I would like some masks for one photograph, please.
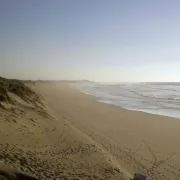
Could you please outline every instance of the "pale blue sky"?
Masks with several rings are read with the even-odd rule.
[[[86,79],[98,81],[111,81],[115,82],[120,81],[180,81],[180,0],[15,0],[0,0],[0,75],[13,78],[30,79]]]

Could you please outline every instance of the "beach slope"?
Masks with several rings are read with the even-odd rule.
[[[180,147],[179,140],[180,120],[172,118],[147,114],[142,112],[130,111],[110,105],[97,102],[95,98],[82,93],[76,89],[71,84],[64,82],[60,83],[50,82],[39,82],[33,83],[27,82],[27,85],[19,84],[17,90],[9,91],[9,85],[0,93],[2,94],[0,110],[0,138],[0,150],[1,148],[0,161],[5,165],[32,175],[40,179],[97,179],[102,180],[106,179],[119,180],[119,179],[126,180],[132,178],[133,174],[137,172],[147,175],[157,179],[169,180],[175,180],[180,179]]]

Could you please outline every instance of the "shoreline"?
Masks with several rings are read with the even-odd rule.
[[[150,114],[160,116],[167,117],[171,118],[178,119],[180,120],[180,115],[178,116],[179,115],[175,116],[167,115],[159,112],[159,114],[156,110],[157,113],[154,112],[156,111],[150,110],[146,110],[138,109],[140,110],[133,108],[135,109],[131,108],[126,108],[119,105],[114,104],[109,102],[106,102],[106,100],[103,100],[90,93],[88,93],[76,87],[73,87],[76,89],[80,92],[86,95],[94,97],[96,100],[98,102],[110,105],[117,107],[119,107],[123,109],[125,109],[130,111],[134,111]]]
[[[166,117],[174,119],[179,119],[180,121],[180,117],[171,116],[160,114],[156,113],[158,114],[151,112],[150,113],[147,109],[147,111],[143,110],[145,111],[141,110],[133,109],[128,108],[130,109],[122,107],[118,105],[116,105],[109,103],[103,102],[103,100],[97,100],[97,102],[98,102],[110,105],[122,108],[123,109],[130,111],[133,111],[142,113],[146,113],[146,114],[159,116]]]
[[[101,104],[105,104],[115,107],[119,107],[119,108],[133,112],[137,112],[144,113],[151,115],[153,115],[165,117],[175,119],[179,119],[180,121],[180,117],[172,116],[171,116],[160,114],[156,113],[158,114],[152,112],[144,111],[136,109],[132,109],[128,108],[130,109],[120,106],[121,105],[116,105],[112,103],[108,103],[108,101],[106,104],[105,100],[98,99],[95,95],[88,93],[84,91],[82,91],[76,87],[73,88],[75,89],[81,93],[91,97],[92,98],[94,98],[96,102],[103,103]]]

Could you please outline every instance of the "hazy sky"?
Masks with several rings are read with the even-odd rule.
[[[99,81],[180,81],[180,0],[0,0],[0,76],[27,79],[87,79]]]

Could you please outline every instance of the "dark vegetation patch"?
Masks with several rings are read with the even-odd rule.
[[[20,80],[12,79],[8,79],[1,77],[0,78],[0,102],[12,102],[9,96],[8,97],[8,92],[15,94],[25,101],[28,102],[30,102],[36,104],[36,101],[41,104],[42,104],[40,99],[38,95],[22,81]]]

